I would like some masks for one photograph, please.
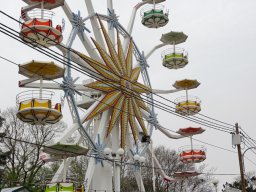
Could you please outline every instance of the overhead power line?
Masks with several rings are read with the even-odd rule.
[[[21,24],[24,24],[11,16],[4,12],[0,11],[0,13],[4,14],[4,15],[13,20]],[[232,127],[233,127],[233,125],[223,122],[207,116],[203,115],[203,116],[213,120],[224,124],[229,125]],[[65,47],[66,46],[60,45],[58,46],[61,46],[67,50],[72,52],[75,53],[75,51],[73,49]],[[163,97],[158,95],[159,94],[153,94],[155,95],[162,98],[163,99],[170,102],[174,103],[176,106],[176,103],[167,99]],[[228,129],[230,130],[228,131],[232,131],[232,128],[225,127]],[[31,28],[30,27],[30,26],[26,26],[32,30],[35,30]],[[77,63],[75,64],[77,64],[81,67],[83,68],[83,66],[82,66]],[[175,109],[174,107],[168,106],[170,108]],[[54,52],[60,55],[62,57],[63,57],[62,55],[56,52]],[[50,41],[49,37],[45,36],[46,39],[47,37]],[[16,33],[20,34],[19,32],[15,31]],[[166,104],[164,104],[160,102],[160,103],[166,106]],[[207,120],[203,119],[205,120],[203,121],[209,121]],[[50,48],[44,47],[48,49]],[[195,117],[193,118],[197,118],[199,117]],[[92,73],[96,74],[95,72]],[[51,48],[50,50],[52,51]],[[158,102],[159,104],[159,101],[157,101]],[[219,124],[214,124],[217,125]],[[122,78],[121,76],[120,78]]]
[[[128,165],[135,166],[139,166],[143,168],[148,168],[157,170],[170,171],[170,169],[166,169],[153,167],[151,166],[143,165],[133,162],[125,162],[121,160],[123,159],[116,160],[118,159],[113,159],[102,156],[102,157],[89,154],[85,154],[76,152],[72,151],[74,152],[69,152],[71,153],[78,156],[84,156],[89,157],[96,158],[103,161],[113,162],[114,161],[120,166]],[[37,146],[45,148],[54,149],[54,150],[66,152],[65,150],[61,149],[57,149],[50,146],[47,146],[43,144],[39,144],[34,142],[27,141],[20,139],[14,138],[7,136],[3,136],[3,138],[16,141],[19,142],[25,143],[30,145]],[[206,173],[202,172],[201,174],[214,175],[238,175],[240,174],[228,173]]]
[[[226,129],[215,124],[209,124],[208,122],[204,122],[204,120],[200,121],[194,118],[190,117],[185,117],[175,113],[175,111],[172,111],[164,106],[159,105],[158,102],[154,102],[154,106],[163,110],[167,112],[171,113],[175,115],[183,118],[189,120],[193,121],[202,125],[207,126],[211,128],[214,128],[218,130],[224,129]],[[52,53],[50,53],[45,50],[41,49],[37,47],[37,48],[34,47],[29,44],[25,43],[21,40],[20,40],[18,35],[16,35],[16,37],[11,36],[9,32],[11,31],[6,32],[1,30],[2,33],[4,33],[12,38],[19,41],[44,54],[45,54],[50,57],[64,64],[64,65],[68,65],[76,70],[77,70],[82,73],[86,73],[85,72],[80,70],[80,69],[75,68],[75,66],[65,63],[62,58],[58,58],[54,57]],[[97,79],[97,77],[93,76],[93,77]],[[148,101],[149,100],[144,101],[148,103]],[[88,75],[90,76],[90,74],[85,74]],[[18,33],[17,31],[14,32]],[[52,51],[51,48],[50,51]],[[151,103],[149,103],[149,104],[153,104]],[[14,33],[13,35],[15,35]],[[95,73],[94,71],[93,73]],[[231,131],[230,129],[229,131]],[[227,130],[226,132],[228,132]]]

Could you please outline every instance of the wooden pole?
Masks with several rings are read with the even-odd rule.
[[[245,181],[244,176],[243,161],[242,157],[241,148],[240,144],[237,144],[238,155],[239,161],[240,170],[241,180],[242,192],[246,192]],[[239,131],[239,127],[237,122],[235,125],[236,130],[236,134],[240,134]]]

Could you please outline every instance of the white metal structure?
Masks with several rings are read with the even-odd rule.
[[[169,44],[164,44],[155,48],[145,57],[143,53],[132,39],[132,33],[137,11],[142,5],[163,2],[161,1],[143,0],[134,7],[127,29],[120,24],[114,10],[114,6],[112,0],[107,0],[107,15],[99,13],[94,8],[92,0],[85,0],[85,8],[89,14],[83,18],[78,11],[78,15],[72,12],[68,4],[64,1],[58,1],[42,0],[37,2],[24,0],[29,5],[22,9],[22,15],[28,15],[27,11],[37,8],[41,5],[41,13],[43,19],[44,9],[50,9],[61,6],[69,21],[72,26],[68,40],[65,45],[58,41],[51,44],[51,39],[41,33],[41,39],[50,41],[48,45],[55,45],[63,54],[68,66],[65,66],[65,74],[61,85],[53,83],[38,83],[31,79],[21,81],[22,87],[29,88],[39,88],[57,90],[63,90],[73,119],[73,123],[58,142],[62,144],[74,133],[78,131],[80,135],[74,143],[79,144],[86,140],[88,144],[90,159],[86,174],[84,181],[84,188],[86,192],[91,190],[120,191],[120,167],[123,156],[126,152],[136,168],[134,174],[140,191],[145,191],[140,170],[140,166],[145,160],[144,155],[148,151],[152,154],[153,160],[152,164],[161,167],[149,145],[154,128],[157,128],[170,138],[177,139],[185,137],[179,134],[175,135],[167,133],[162,126],[157,123],[154,107],[153,93],[166,94],[180,91],[180,89],[170,90],[156,90],[151,87],[150,80],[147,69],[147,60],[156,49]],[[65,158],[64,162],[56,173],[52,180],[53,183],[65,181],[68,164],[70,163],[70,158]],[[81,72],[88,75],[83,77],[87,80],[80,84],[76,83],[77,78],[72,77],[71,70],[71,65],[75,65]],[[79,53],[73,45],[73,41],[78,37],[86,50],[85,54]],[[90,22],[92,27],[92,40],[89,39],[88,34],[89,30],[85,27],[85,22]],[[161,170],[162,178],[169,181],[175,181],[175,179],[169,177]],[[75,96],[77,94],[82,94],[82,99],[78,102]],[[82,115],[79,113],[79,106],[85,111]],[[140,73],[142,77],[142,82],[138,82]],[[40,46],[43,44],[41,40],[37,45]],[[30,27],[24,26],[33,31]],[[131,61],[136,59],[136,63]]]

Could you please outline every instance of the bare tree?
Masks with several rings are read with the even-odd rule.
[[[19,120],[16,115],[16,108],[8,108],[1,114],[5,120],[1,129],[7,134],[4,140],[4,143],[7,149],[11,151],[10,160],[7,166],[7,170],[5,176],[8,181],[9,181],[8,186],[13,186],[18,184],[31,187],[33,183],[35,183],[38,176],[37,174],[42,167],[43,163],[39,158],[40,153],[44,145],[51,143],[57,132],[62,131],[66,126],[62,121],[54,125],[49,125],[45,126],[37,125],[32,126]]]
[[[256,192],[256,176],[255,172],[247,172],[246,174],[245,172],[245,176],[246,190],[248,192]],[[226,183],[223,187],[222,191],[226,192],[231,191],[240,191],[242,189],[241,180],[240,176],[238,177],[236,177],[232,183],[230,183],[226,182]]]

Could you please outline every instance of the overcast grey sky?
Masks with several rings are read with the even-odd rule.
[[[148,29],[142,25],[139,11],[136,18],[133,36],[139,48],[147,53],[153,46],[157,45],[162,34],[171,31],[182,31],[189,36],[187,41],[179,46],[186,49],[189,54],[189,63],[184,69],[176,70],[170,70],[162,66],[161,53],[165,48],[155,52],[149,60],[149,72],[153,89],[170,89],[174,81],[186,78],[197,79],[201,84],[197,89],[190,91],[191,95],[198,96],[202,101],[202,114],[232,124],[239,123],[242,127],[252,138],[256,139],[255,127],[256,91],[255,93],[256,71],[256,0],[248,0],[167,0],[164,4],[170,13],[169,17],[170,21],[166,27],[158,29]],[[1,94],[0,109],[3,110],[8,107],[14,106],[16,94],[22,91],[18,86],[18,81],[24,78],[18,74],[18,67],[1,60],[0,80],[2,89]],[[0,55],[10,59],[17,63],[23,63],[33,59],[40,60],[49,60],[48,58],[20,43],[11,39],[0,33],[1,51]],[[216,168],[216,173],[239,173],[237,154],[230,153],[210,146],[205,146],[208,147],[206,164]],[[194,138],[232,150],[231,141],[231,135],[202,126],[207,132]],[[177,117],[157,109],[159,123],[175,131],[183,127],[199,125]],[[138,1],[114,0],[114,7],[121,23],[126,27],[133,7]],[[189,144],[189,139],[175,140],[170,140],[156,130],[153,137],[155,145],[163,145],[176,150],[181,146]],[[1,1],[1,10],[6,12],[16,18],[20,18],[20,8],[26,4],[19,0]],[[66,28],[64,34],[64,42],[66,42],[70,29],[70,25],[63,13],[62,9],[58,7],[54,21],[55,25],[60,23],[63,17],[66,21]],[[87,16],[82,0],[66,0],[74,12],[80,10],[83,17]],[[94,0],[96,11],[102,13],[106,13],[106,1],[100,0]],[[0,14],[0,21],[18,30],[18,24]],[[164,96],[171,100],[184,95],[184,92]],[[215,176],[222,182],[226,180],[231,181],[234,176]],[[255,166],[246,160],[246,170],[255,171]],[[248,151],[247,157],[256,163],[256,155]],[[81,50],[81,44],[77,41],[72,48]],[[68,122],[71,118],[64,117]],[[80,75],[82,80],[86,78]]]

